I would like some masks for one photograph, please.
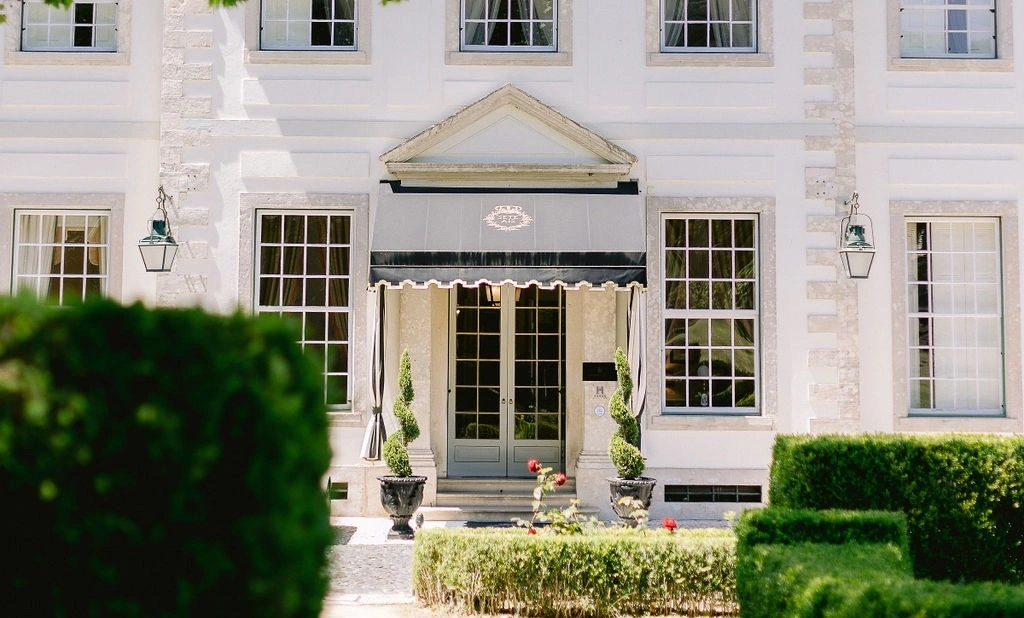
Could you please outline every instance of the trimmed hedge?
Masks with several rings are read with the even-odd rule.
[[[908,540],[906,518],[902,513],[875,511],[850,511],[832,510],[820,511],[801,509],[768,508],[747,510],[742,513],[735,528],[738,539],[738,551],[754,545],[769,544],[824,543],[830,544],[859,543],[891,544],[906,551]]]
[[[423,529],[416,532],[413,560],[413,587],[420,600],[430,606],[450,606],[461,612],[492,614],[508,612],[518,615],[561,617],[667,614],[702,615],[735,611],[735,534],[730,530],[640,530],[606,529],[579,535],[528,534],[524,528],[508,529]]]
[[[296,334],[278,319],[210,315],[198,310],[154,310],[102,301],[55,309],[20,298],[0,300],[0,494],[4,499],[4,549],[0,554],[0,598],[5,616],[46,616],[161,617],[224,616],[317,618],[326,588],[326,550],[333,537],[321,484],[330,456],[320,374],[295,343]]]
[[[935,435],[805,436],[779,435],[776,440],[770,474],[769,503],[774,507],[818,509],[849,509],[899,511],[907,515],[911,554],[916,575],[930,579],[960,581],[990,580],[1017,583],[1024,581],[1024,436],[1004,437],[964,435]]]
[[[743,618],[986,618],[1004,618],[1024,615],[1024,587],[997,583],[954,584],[914,579],[901,521],[904,516],[894,513],[789,511],[773,508],[744,513],[737,525],[737,593]]]

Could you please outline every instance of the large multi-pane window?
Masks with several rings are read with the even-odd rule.
[[[900,8],[901,56],[907,58],[960,58],[965,57],[994,58],[996,54],[995,0],[903,0]]]
[[[909,413],[1003,414],[1003,368],[1000,233],[998,220],[991,218],[914,219],[907,223],[907,291],[909,359]]]
[[[261,49],[270,50],[356,50],[356,0],[262,0],[261,31]]]
[[[117,52],[117,2],[113,0],[96,0],[92,2],[74,2],[68,8],[46,5],[40,0],[25,0],[23,5],[21,49],[25,51]]]
[[[257,313],[278,315],[294,321],[300,331],[300,342],[307,353],[316,359],[322,368],[325,400],[329,406],[340,407],[350,404],[351,278],[351,216],[345,213],[293,212],[259,212],[257,219]]]
[[[755,0],[662,0],[661,31],[662,52],[695,52],[706,51],[756,52],[756,15]]]
[[[14,289],[18,291],[30,290],[38,297],[57,304],[67,304],[107,295],[109,250],[108,237],[109,213],[98,211],[27,211],[17,210],[15,215],[14,262]]]
[[[462,49],[472,51],[554,51],[556,47],[556,0],[462,0]]]
[[[664,218],[664,379],[666,411],[702,414],[753,414],[759,409],[758,379],[759,315],[757,221],[755,216],[673,215]]]

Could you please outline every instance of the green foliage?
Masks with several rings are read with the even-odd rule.
[[[0,493],[4,500],[5,544],[0,556],[0,597],[7,615],[146,617],[227,616],[316,618],[325,590],[325,551],[332,538],[321,482],[330,458],[320,373],[295,343],[296,334],[278,319],[209,315],[199,310],[155,310],[100,301],[58,309],[36,306],[21,298],[0,302]]]
[[[522,528],[490,530],[428,528],[417,531],[414,543],[413,587],[420,600],[430,606],[452,608],[464,613],[485,614],[543,615],[548,617],[685,614],[700,615],[735,612],[735,537],[731,530],[638,530],[630,528],[598,529],[576,535],[530,535]]]
[[[412,476],[412,470],[408,451],[401,430],[394,433],[384,442],[382,454],[384,461],[393,474],[397,476]]]
[[[906,513],[914,568],[918,576],[932,579],[977,581],[990,580],[1017,583],[1024,581],[1024,472],[1024,438],[966,435],[909,436],[905,435],[835,436],[778,436],[771,467],[769,501],[772,506],[793,508],[883,510]]]
[[[791,509],[773,507],[771,508],[745,510],[740,516],[735,528],[739,541],[739,551],[752,545],[768,544],[827,543],[833,544],[852,543],[887,543],[906,549],[908,542],[906,518],[902,513],[878,511],[862,511]]]
[[[398,395],[393,404],[393,411],[399,423],[399,430],[390,436],[385,442],[382,455],[385,463],[395,476],[412,476],[412,471],[407,446],[411,441],[419,437],[420,433],[418,422],[411,410],[410,406],[414,397],[414,389],[412,383],[411,363],[408,349],[405,349],[400,359],[398,380]]]
[[[611,417],[619,425],[609,442],[609,455],[616,469],[618,477],[625,479],[636,479],[642,475],[646,467],[646,461],[639,449],[639,426],[627,403],[631,397],[633,386],[625,351],[620,346],[615,353],[615,364],[618,383],[610,398],[610,409]]]
[[[619,477],[625,479],[637,479],[643,474],[647,462],[638,449],[623,438],[621,434],[614,433],[609,444],[609,454],[615,466]]]
[[[742,616],[746,618],[911,618],[936,617],[992,618],[1024,615],[1024,586],[993,583],[954,584],[914,579],[902,513],[790,510],[773,508],[744,512],[737,525],[736,589]]]
[[[736,588],[742,618],[814,618],[824,616],[832,618],[867,618],[874,615],[845,613],[840,609],[870,589],[884,589],[897,583],[912,582],[910,560],[897,546],[889,544],[830,544],[801,543],[792,545],[753,545],[737,551]],[[934,614],[917,614],[922,618]]]

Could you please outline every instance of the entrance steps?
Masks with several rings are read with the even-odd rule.
[[[456,479],[437,479],[437,498],[434,506],[419,508],[425,521],[511,522],[517,518],[529,520],[533,513],[533,492],[537,485],[536,479],[454,478]],[[567,479],[566,483],[544,497],[544,509],[568,507],[576,496],[575,479]],[[585,516],[591,513],[583,511]]]

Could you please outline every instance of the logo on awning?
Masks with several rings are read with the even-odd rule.
[[[523,210],[523,208],[517,205],[505,204],[507,205],[498,205],[488,214],[482,219],[490,226],[501,231],[514,231],[528,227],[533,222],[533,218]]]

